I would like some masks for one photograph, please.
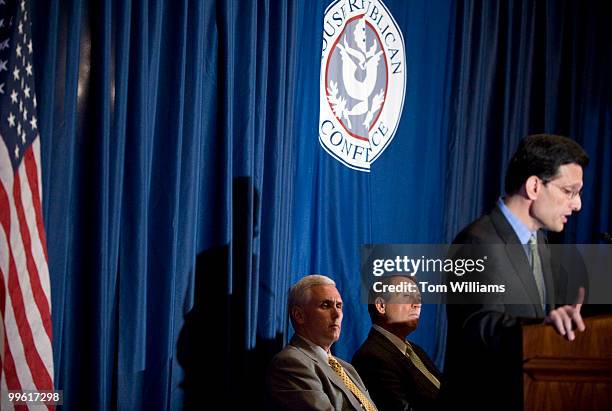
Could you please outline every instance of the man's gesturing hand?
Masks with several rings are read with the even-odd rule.
[[[572,342],[575,338],[574,328],[576,328],[580,331],[584,331],[586,328],[580,312],[584,299],[585,291],[583,287],[580,286],[576,303],[572,305],[565,305],[551,311],[544,321],[545,323],[553,326],[557,332],[568,340]]]

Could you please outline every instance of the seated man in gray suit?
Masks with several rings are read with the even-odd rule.
[[[352,358],[352,363],[361,375],[379,409],[383,411],[398,410],[429,410],[436,409],[440,385],[440,373],[423,349],[416,344],[406,341],[406,337],[417,328],[421,309],[421,298],[415,280],[410,276],[395,275],[381,278],[382,285],[411,286],[412,292],[388,292],[375,293],[371,289],[368,309],[373,325],[368,337]]]
[[[275,409],[290,410],[376,410],[360,377],[351,365],[340,359],[333,357],[330,352],[331,345],[339,339],[343,315],[342,308],[343,302],[333,280],[321,275],[308,275],[291,287],[288,302],[289,314],[295,333],[289,344],[273,358],[268,372],[267,385],[272,404]]]

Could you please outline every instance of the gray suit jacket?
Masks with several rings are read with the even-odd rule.
[[[295,335],[289,344],[273,358],[267,375],[267,385],[271,402],[274,409],[297,411],[302,410],[362,410],[361,404],[344,384],[337,374],[333,371],[324,357],[299,336]],[[349,363],[337,358],[351,379],[369,399],[369,394],[357,372]]]

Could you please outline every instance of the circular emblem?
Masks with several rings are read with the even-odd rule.
[[[372,163],[378,158],[393,139],[399,123],[404,102],[406,79],[404,40],[397,24],[382,1],[337,0],[328,7],[324,16],[320,84],[320,103],[319,136],[320,143],[327,152],[348,167],[362,171],[369,171]]]

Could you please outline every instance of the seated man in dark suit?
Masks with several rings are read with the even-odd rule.
[[[440,384],[440,373],[423,349],[416,344],[406,341],[406,337],[417,328],[421,309],[421,299],[415,280],[411,277],[398,275],[381,278],[382,285],[412,284],[412,292],[387,292],[375,293],[371,291],[368,309],[373,325],[368,337],[352,358],[352,363],[360,374],[380,410],[431,410],[436,408]]]
[[[290,289],[288,306],[290,317],[295,333],[289,344],[273,358],[268,372],[267,385],[273,408],[292,411],[303,410],[376,410],[359,375],[351,365],[330,355],[330,347],[339,339],[343,315],[342,308],[343,302],[333,280],[322,275],[310,275],[303,278]]]
[[[559,287],[567,281],[555,267],[544,231],[561,232],[571,214],[580,210],[583,181],[583,170],[589,162],[588,156],[576,142],[566,137],[541,134],[524,138],[510,162],[505,175],[505,196],[499,199],[493,210],[463,229],[454,240],[454,254],[463,258],[479,254],[488,257],[482,279],[489,283],[505,283],[507,290],[501,295],[461,296],[466,301],[447,305],[448,331],[444,387],[442,395],[447,406],[463,406],[475,410],[505,409],[516,410],[522,409],[523,396],[522,385],[520,325],[529,322],[549,323],[564,339],[571,341],[576,337],[575,330],[584,331],[585,326],[580,312],[585,289],[580,288],[576,297],[577,304],[568,304]]]

